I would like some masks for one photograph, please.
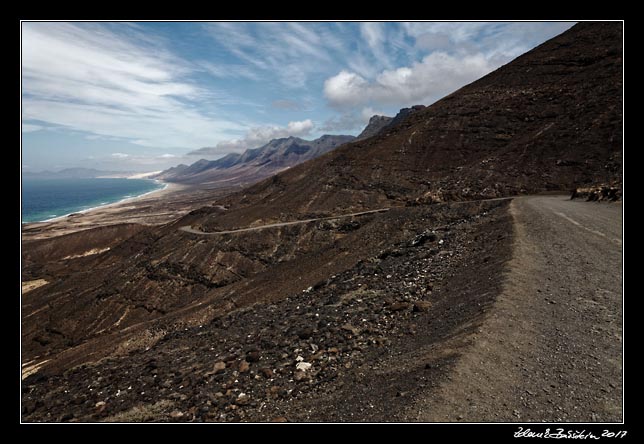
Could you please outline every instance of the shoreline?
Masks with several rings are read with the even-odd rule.
[[[58,222],[67,218],[73,214],[78,214],[87,215],[87,213],[97,210],[102,210],[125,203],[135,202],[144,198],[149,197],[156,193],[161,193],[165,191],[169,192],[174,188],[180,188],[173,185],[177,185],[157,179],[140,179],[143,180],[151,180],[158,183],[163,184],[162,188],[155,189],[136,196],[126,197],[117,201],[95,206],[85,209],[69,213],[44,220],[38,221],[22,222],[22,226],[24,227],[31,224],[38,224],[54,222]]]
[[[169,183],[159,180],[163,187],[133,197],[125,198],[115,202],[86,209],[78,212],[52,218],[47,221],[22,223],[21,228],[23,240],[45,239],[88,229],[120,224],[159,225],[171,222],[197,208],[211,204],[214,198],[228,193],[205,189],[185,184]]]

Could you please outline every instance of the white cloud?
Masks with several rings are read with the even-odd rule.
[[[374,57],[389,68],[392,66],[389,56],[384,46],[386,39],[385,24],[378,22],[368,22],[360,24],[360,33],[363,38],[372,52]]]
[[[556,22],[552,23],[472,22],[417,22],[387,23],[383,22],[293,23],[246,23],[242,22],[228,23],[205,23],[205,28],[218,45],[239,61],[243,69],[236,75],[275,79],[291,89],[311,86],[311,80],[332,70],[336,72],[343,70],[372,81],[379,72],[410,64],[438,50],[453,55],[457,53],[461,55],[481,53],[488,59],[508,61],[523,52],[570,27],[572,23]],[[217,66],[214,70],[216,76],[229,76],[229,71]]]
[[[324,93],[330,104],[336,107],[347,107],[367,104],[409,106],[415,104],[430,104],[443,96],[491,71],[501,63],[488,60],[481,54],[466,55],[458,57],[442,52],[434,52],[409,66],[382,71],[372,82],[353,72],[342,71],[324,82]]]
[[[346,43],[329,32],[324,24],[283,22],[279,23],[269,22],[251,24],[240,22],[231,23],[216,22],[203,25],[207,32],[218,44],[239,60],[245,68],[239,75],[254,76],[260,79],[275,76],[282,85],[291,88],[304,88],[310,77],[318,74],[321,66],[328,66],[334,62],[333,53],[346,51]],[[220,67],[216,67],[214,71],[222,75]]]
[[[358,74],[344,70],[324,82],[324,93],[326,97],[332,105],[340,106],[351,105],[356,105],[368,99],[362,95],[370,86],[368,81]]]
[[[386,114],[381,111],[378,111],[371,107],[366,107],[361,110],[360,115],[364,124],[366,124],[369,122],[370,118],[376,115],[382,116]]]
[[[453,46],[452,40],[448,34],[440,32],[428,32],[420,35],[416,38],[416,44],[418,48],[428,51],[441,50],[446,50]]]
[[[114,33],[106,26],[95,24],[80,24],[35,22],[22,24],[23,116],[24,120],[36,120],[98,135],[135,139],[140,144],[148,146],[197,146],[244,129],[242,125],[222,119],[213,118],[199,111],[198,102],[210,94],[184,79],[192,72],[188,65],[148,39],[144,41],[134,41]]]
[[[381,48],[384,37],[384,31],[381,23],[377,22],[366,22],[360,24],[360,31],[362,36],[365,40],[371,49],[375,51]]]
[[[230,140],[218,143],[215,147],[206,147],[188,153],[188,155],[201,156],[220,156],[232,152],[242,152],[247,149],[256,148],[264,145],[273,139],[289,137],[289,136],[302,137],[308,136],[311,133],[315,126],[311,119],[307,119],[302,121],[290,121],[286,127],[274,126],[266,126],[251,128],[243,138]]]
[[[218,154],[259,146],[272,138],[293,135],[307,136],[314,124],[259,126],[249,120],[261,113],[271,113],[271,107],[291,112],[298,111],[321,121],[327,117],[319,108],[319,93],[323,91],[328,102],[341,112],[320,126],[340,131],[359,129],[366,123],[368,108],[389,110],[418,103],[428,104],[569,27],[571,23],[367,23],[219,22],[196,25],[195,30],[209,33],[208,50],[199,53],[197,61],[187,62],[196,53],[186,52],[184,59],[168,51],[169,43],[176,35],[159,32],[145,24],[109,23],[27,23],[22,24],[23,64],[23,129],[25,133],[41,129],[81,133],[85,138],[134,143],[143,147],[168,148],[149,153],[148,159],[161,160],[160,153],[217,144],[212,152]],[[221,78],[239,87],[225,91],[215,89]],[[127,150],[126,146],[116,145],[103,155],[115,163],[110,151]],[[135,161],[134,153],[122,162]],[[288,113],[272,110],[277,117]],[[314,97],[307,104],[304,94]]]
[[[311,131],[313,129],[314,125],[310,119],[307,119],[303,121],[293,121],[289,122],[286,129],[283,133],[286,135],[308,135]],[[282,130],[277,130],[277,133],[282,133]]]
[[[34,124],[23,123],[22,126],[22,132],[25,133],[37,131],[44,129],[45,129],[43,126]]]
[[[190,158],[181,155],[168,153],[162,154],[155,153],[152,151],[143,151],[134,153],[113,153],[109,155],[96,157],[90,156],[83,159],[88,167],[89,166],[112,170],[147,171],[156,171],[165,169],[183,162],[191,162]]]
[[[574,22],[428,22],[410,22],[402,24],[402,28],[408,37],[415,40],[415,48],[424,52],[438,50],[450,53],[473,53],[480,52],[488,58],[503,57],[507,59],[514,58],[538,44],[564,31],[572,26]]]
[[[244,78],[255,81],[261,80],[261,77],[251,69],[248,65],[238,64],[213,63],[208,61],[200,61],[198,63],[201,68],[213,76],[219,78]]]
[[[506,25],[500,22],[410,22],[406,22],[401,24],[408,35],[417,38],[422,35],[428,33],[444,34],[449,35],[453,41],[460,42],[473,39],[479,35],[483,30],[488,35],[492,34],[499,28]]]
[[[322,125],[320,129],[324,132],[329,132],[352,131],[357,129],[363,124],[363,120],[360,115],[350,112],[339,114],[326,120]]]
[[[354,55],[337,74],[326,79],[323,90],[330,105],[342,109],[345,115],[348,109],[366,105],[385,106],[409,106],[415,104],[430,104],[447,94],[484,75],[547,39],[569,28],[573,23],[556,22],[547,23],[473,22],[411,22],[393,26],[386,26],[382,23],[360,23],[360,33],[362,40],[357,42],[357,50]],[[340,121],[348,121],[343,116]]]

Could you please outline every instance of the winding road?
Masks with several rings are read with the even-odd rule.
[[[466,422],[493,421],[617,422],[622,420],[623,381],[622,212],[622,203],[604,203],[571,201],[567,195],[489,199],[494,200],[512,199],[510,210],[514,220],[514,237],[513,256],[507,267],[504,289],[488,313],[482,326],[473,336],[446,382],[437,389],[419,396],[409,407],[408,418],[423,422],[461,421]],[[180,231],[201,235],[229,234],[386,212],[390,207],[362,212],[207,233],[188,226],[181,227]]]
[[[386,212],[395,207],[387,207],[378,209],[358,212],[341,215],[323,217],[306,219],[294,221],[269,224],[254,227],[250,227],[232,230],[228,230],[212,232],[205,232],[192,227],[193,226],[183,226],[178,228],[177,230],[198,235],[211,235],[232,234],[236,233],[261,230],[271,228],[302,224],[326,220],[332,220],[344,218],[360,216],[370,214]],[[445,204],[453,205],[473,203],[474,202],[512,200],[515,197],[499,197],[495,198],[474,200],[458,201],[445,202]],[[225,207],[220,207],[225,210]]]
[[[180,231],[200,235],[213,235],[230,234],[244,232],[261,230],[271,228],[302,224],[326,220],[331,220],[359,216],[376,213],[381,213],[389,211],[391,208],[383,208],[372,210],[359,212],[342,215],[305,219],[296,221],[276,223],[254,227],[250,227],[238,229],[213,232],[206,232],[196,229],[191,226],[183,226],[179,228]]]
[[[531,196],[514,199],[510,207],[515,229],[513,256],[508,265],[504,288],[478,332],[473,335],[471,345],[462,354],[448,381],[437,391],[419,399],[411,408],[419,421],[482,421],[613,422],[622,421],[623,379],[623,353],[622,322],[623,316],[622,275],[622,203],[574,202],[563,196]]]

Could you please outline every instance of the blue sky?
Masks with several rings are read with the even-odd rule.
[[[358,134],[373,114],[394,115],[400,108],[418,104],[430,104],[572,26],[570,22],[472,22],[258,22],[96,22],[22,22],[22,171],[55,170],[70,167],[88,167],[109,170],[154,171],[204,158],[215,159],[231,152],[258,147],[275,137],[295,136],[311,139],[324,134]]]

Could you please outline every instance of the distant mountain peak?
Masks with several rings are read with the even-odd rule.
[[[389,120],[392,118],[387,116],[381,115],[373,115],[369,120],[369,122],[370,124],[384,120]]]
[[[567,31],[481,78],[455,91],[428,107],[416,105],[401,109],[394,118],[374,116],[358,138],[364,141],[339,147],[328,155],[281,173],[275,181],[262,183],[244,190],[245,205],[263,209],[251,217],[276,218],[278,214],[320,211],[338,212],[339,208],[349,209],[421,204],[444,200],[469,200],[550,191],[566,191],[585,184],[606,183],[622,184],[623,24],[611,22],[579,23]],[[231,196],[224,203],[232,204],[237,196]],[[263,202],[270,202],[271,216]]]
[[[357,136],[357,140],[362,140],[376,135],[383,129],[388,126],[393,119],[394,118],[382,115],[374,115],[369,119],[369,123],[361,133]]]
[[[108,176],[125,177],[129,175],[135,174],[135,172],[129,171],[105,171],[92,168],[72,167],[56,171],[26,172],[22,173],[23,178],[31,179],[35,178],[42,179],[79,179],[103,177]]]
[[[294,136],[273,139],[261,147],[249,149],[240,154],[232,153],[213,161],[202,159],[187,167],[181,168],[171,168],[160,173],[156,178],[174,182],[188,183],[192,184],[221,182],[223,186],[251,183],[303,162],[314,158],[331,150],[340,145],[354,140],[354,136],[340,135],[324,135],[317,139],[310,141]]]

